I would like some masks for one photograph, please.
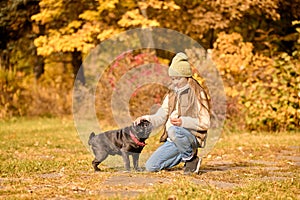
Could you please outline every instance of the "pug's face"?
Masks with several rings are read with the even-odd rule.
[[[149,121],[145,120],[141,120],[141,122],[139,124],[135,125],[132,126],[132,129],[135,135],[140,139],[147,139],[149,136],[153,128],[152,124]]]

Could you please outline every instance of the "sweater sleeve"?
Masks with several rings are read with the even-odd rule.
[[[151,115],[148,115],[142,116],[146,119],[152,123],[154,127],[157,127],[162,125],[166,122],[167,118],[168,110],[168,103],[169,99],[168,94],[163,101],[163,103],[160,108],[159,108],[155,114]]]

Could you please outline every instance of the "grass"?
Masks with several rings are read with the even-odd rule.
[[[187,176],[182,173],[182,163],[173,169],[155,173],[142,172],[122,173],[122,158],[117,156],[109,157],[101,166],[103,171],[99,173],[94,173],[91,164],[93,157],[80,140],[71,119],[47,118],[40,118],[28,119],[16,118],[9,121],[0,121],[0,199],[300,199],[300,176],[299,162],[300,154],[300,136],[298,132],[275,133],[233,133],[225,132],[211,153],[204,158],[200,175],[193,175]],[[153,150],[158,147],[157,137],[152,137],[147,142],[148,144],[141,155],[141,163],[142,167]]]

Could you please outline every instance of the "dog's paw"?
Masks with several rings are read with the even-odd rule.
[[[94,172],[100,172],[101,171],[98,167],[94,167]]]
[[[144,170],[145,169],[139,167],[134,170],[137,172],[143,172]]]

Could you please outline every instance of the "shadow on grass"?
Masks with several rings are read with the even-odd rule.
[[[199,174],[203,174],[216,171],[222,171],[237,170],[246,169],[253,166],[251,163],[247,162],[241,162],[223,161],[211,161],[206,165],[200,168]]]

